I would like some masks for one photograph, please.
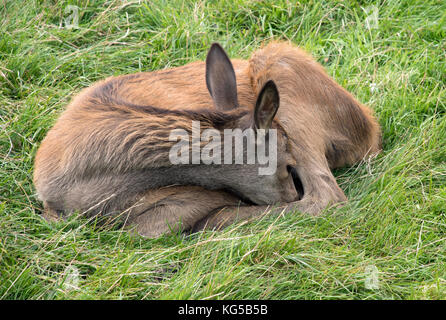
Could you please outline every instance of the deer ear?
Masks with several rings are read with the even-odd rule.
[[[218,43],[213,43],[208,53],[206,60],[206,85],[217,109],[224,111],[227,111],[238,107],[236,76],[231,62],[224,50]]]
[[[271,128],[272,123],[274,116],[275,116],[280,104],[279,97],[279,93],[275,83],[270,79],[264,86],[261,91],[257,99],[257,100],[254,112],[254,123],[256,129],[265,129],[267,130]]]

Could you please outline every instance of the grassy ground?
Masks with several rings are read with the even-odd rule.
[[[344,1],[303,1],[300,5],[290,1],[175,1],[0,1],[0,299],[143,299],[339,299],[446,299],[446,55],[446,3],[442,1],[392,1],[388,4]],[[66,223],[49,224],[39,216],[41,207],[32,184],[33,158],[40,142],[74,93],[107,76],[171,67],[204,58],[211,42],[219,41],[232,57],[247,58],[264,41],[271,38],[291,40],[311,53],[339,83],[375,110],[383,130],[384,152],[375,159],[335,172],[350,201],[348,205],[317,218],[296,213],[231,227],[221,232],[208,232],[189,236],[173,235],[154,240],[147,240],[130,235],[117,228],[100,228],[85,220],[73,219]],[[78,28],[67,29],[64,21],[71,13],[65,10],[69,4],[79,6]]]

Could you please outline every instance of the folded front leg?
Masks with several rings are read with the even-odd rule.
[[[191,230],[193,232],[204,230],[220,230],[230,225],[238,222],[254,220],[266,215],[274,215],[287,214],[294,211],[303,212],[307,212],[311,211],[320,213],[322,209],[308,198],[302,200],[284,204],[255,206],[256,205],[242,206],[228,206],[216,209],[195,224]]]
[[[200,187],[188,186],[178,186],[176,187],[168,187],[155,190],[149,190],[134,204],[129,212],[128,224],[136,229],[137,233],[148,238],[155,238],[167,233],[174,232],[181,230],[185,231],[191,229],[195,224],[217,208],[228,206],[236,206],[240,203],[239,199],[231,195],[221,191],[211,191]]]

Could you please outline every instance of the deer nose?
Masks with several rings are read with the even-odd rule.
[[[299,194],[294,186],[292,182],[291,182],[289,186],[288,186],[283,194],[282,199],[283,202],[293,202],[299,200]]]
[[[286,203],[298,201],[299,200],[299,196],[297,192],[296,191],[294,195],[290,195],[290,197],[284,201],[286,202]]]

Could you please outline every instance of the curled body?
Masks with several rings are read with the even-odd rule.
[[[259,94],[254,109],[241,106],[238,100],[235,73],[229,58],[219,45],[214,45],[209,51],[206,70],[202,75],[206,80],[211,100],[194,108],[187,108],[181,99],[177,100],[177,108],[165,108],[140,99],[140,95],[133,93],[137,97],[128,96],[127,85],[137,86],[148,95],[151,87],[146,85],[150,78],[147,73],[108,79],[82,91],[70,104],[47,135],[39,148],[35,161],[34,181],[39,197],[44,202],[45,217],[52,218],[64,217],[76,211],[89,215],[118,215],[127,210],[129,219],[136,222],[141,215],[141,200],[145,209],[151,200],[166,198],[157,196],[155,190],[162,190],[172,197],[172,190],[183,190],[178,186],[191,186],[200,187],[214,194],[218,191],[223,192],[222,203],[226,205],[244,202],[260,205],[296,201],[298,197],[291,170],[295,165],[286,133],[273,119],[280,105],[278,87],[271,81],[267,82]],[[263,166],[258,162],[242,164],[233,162],[213,164],[196,163],[173,164],[169,155],[175,143],[169,137],[175,129],[192,134],[194,121],[199,123],[201,130],[212,130],[222,135],[227,129],[251,129],[255,132],[276,132],[277,167],[273,174],[259,175],[259,169]],[[142,234],[162,233],[181,223],[185,229],[190,228],[198,221],[204,217],[204,213],[190,214],[186,210],[176,214],[152,214],[152,222]],[[244,143],[242,152],[246,159],[248,150]],[[151,95],[158,94],[156,89]],[[235,157],[236,151],[230,153]]]
[[[285,185],[293,184],[298,194],[294,202],[289,200],[295,196],[292,191],[288,192],[290,196],[279,205],[271,206],[274,201],[249,201],[243,194],[198,184],[194,186],[186,185],[179,186],[151,187],[142,192],[125,177],[115,180],[111,168],[117,168],[104,163],[102,179],[98,186],[113,185],[112,181],[125,190],[134,190],[122,199],[115,198],[116,204],[107,202],[121,211],[130,208],[128,221],[136,226],[137,231],[144,236],[154,237],[174,229],[180,219],[184,229],[198,230],[225,226],[235,221],[255,218],[263,214],[294,210],[317,215],[328,206],[342,203],[348,200],[334,178],[331,169],[353,164],[381,150],[380,128],[371,109],[357,101],[352,95],[334,81],[310,55],[293,45],[285,42],[272,42],[253,52],[249,60],[232,59],[232,65],[237,81],[231,84],[236,86],[237,104],[255,110],[262,90],[269,81],[273,81],[280,94],[280,107],[277,111],[273,125],[281,131],[284,154],[278,173],[287,177]],[[36,159],[35,183],[46,209],[45,213],[48,217],[56,215],[52,208],[51,198],[58,204],[58,189],[73,189],[73,181],[69,182],[63,179],[60,170],[67,170],[68,156],[62,156],[70,142],[70,137],[80,135],[87,137],[89,130],[97,130],[94,123],[86,123],[74,110],[83,107],[83,101],[94,96],[111,97],[138,106],[160,106],[167,112],[161,117],[168,120],[167,111],[203,114],[203,110],[234,113],[239,112],[229,106],[231,99],[222,98],[218,104],[214,99],[221,97],[221,89],[216,95],[212,95],[212,83],[204,77],[210,60],[194,62],[181,67],[157,71],[112,77],[82,92],[70,105],[43,142]],[[77,123],[72,134],[59,124],[65,117],[69,123]],[[95,151],[99,147],[91,141],[92,158],[105,158]],[[121,165],[135,168],[134,157],[130,157]],[[85,154],[85,150],[77,143],[70,146],[80,154]],[[105,199],[106,192],[99,190],[89,194],[94,198],[98,195]],[[106,148],[105,154],[112,157],[113,151]],[[128,135],[128,143],[136,138]],[[142,177],[136,169],[132,174]],[[96,117],[105,117],[100,111]],[[81,182],[77,188],[85,189]],[[243,173],[243,179],[250,175]],[[115,128],[115,124],[110,123],[110,127]]]

